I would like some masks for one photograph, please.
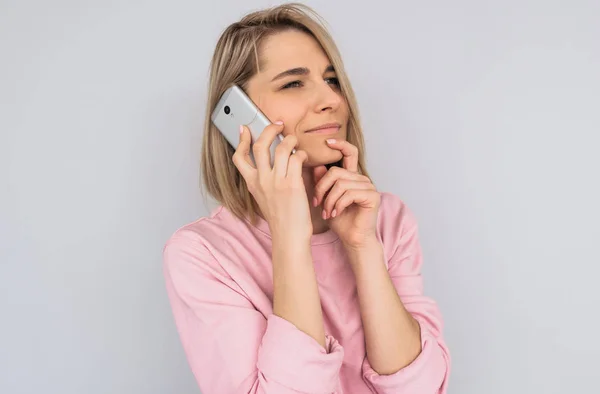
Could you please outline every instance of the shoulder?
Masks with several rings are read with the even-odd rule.
[[[383,248],[388,271],[392,277],[399,277],[416,276],[420,274],[422,263],[422,252],[419,239],[417,221],[413,213],[402,199],[395,195],[390,193],[381,193],[381,200],[378,219],[378,231]]]
[[[187,244],[192,244],[203,245],[208,242],[208,240],[211,228],[217,225],[219,216],[221,215],[222,207],[217,207],[209,216],[201,217],[180,227],[172,233],[165,243],[165,249],[179,246]]]
[[[223,207],[219,206],[207,216],[186,224],[176,230],[167,240],[163,248],[163,262],[166,269],[177,269],[189,262],[201,268],[213,270],[218,268],[219,263],[215,257],[219,250],[227,247],[226,242],[230,235],[246,227],[245,223],[238,219]]]
[[[185,304],[198,306],[202,302],[215,302],[222,305],[248,305],[246,299],[248,297],[241,284],[248,282],[246,273],[234,266],[240,261],[235,259],[236,250],[231,243],[236,233],[243,231],[244,222],[238,219],[226,209],[219,207],[208,216],[200,218],[177,229],[167,240],[163,249],[162,269],[169,297],[174,300],[182,300]],[[241,277],[247,282],[239,282]],[[237,230],[238,225],[242,230]],[[243,232],[241,236],[247,236]]]
[[[380,206],[378,216],[378,229],[382,236],[391,233],[398,236],[417,227],[417,221],[415,215],[403,200],[396,195],[388,192],[380,192]]]
[[[401,198],[391,193],[380,192],[381,201],[378,216],[378,235],[383,246],[387,260],[393,259],[404,253],[410,254],[417,252],[419,247],[418,234],[418,224],[415,216],[411,210]]]

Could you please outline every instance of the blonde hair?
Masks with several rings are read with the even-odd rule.
[[[249,79],[260,70],[259,49],[263,40],[276,33],[286,30],[297,30],[309,34],[320,44],[335,70],[340,86],[341,92],[349,107],[349,116],[347,140],[359,149],[359,172],[366,175],[363,134],[359,120],[358,107],[354,93],[343,66],[341,56],[321,17],[310,7],[296,3],[289,3],[247,14],[238,22],[232,24],[225,29],[218,41],[211,61],[201,160],[202,179],[205,190],[218,202],[240,219],[248,219],[254,224],[260,211],[243,178],[231,160],[235,150],[220,133],[212,123],[210,117],[222,94],[230,87],[235,84],[244,89]]]

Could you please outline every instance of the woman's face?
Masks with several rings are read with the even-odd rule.
[[[250,79],[247,86],[247,92],[249,96],[272,122],[280,120],[284,122],[284,136],[294,134],[298,137],[298,148],[306,151],[308,159],[304,166],[310,167],[337,162],[342,158],[341,152],[327,147],[326,140],[332,138],[342,140],[346,140],[349,112],[347,102],[341,94],[335,72],[332,68],[328,58],[316,40],[306,33],[290,30],[272,35],[264,41],[260,51],[261,71]]]

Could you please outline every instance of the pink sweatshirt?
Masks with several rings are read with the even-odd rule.
[[[422,352],[413,363],[391,375],[378,375],[370,366],[366,353],[354,275],[345,257],[343,247],[333,230],[312,236],[312,252],[322,306],[326,336],[326,348],[289,322],[273,314],[272,304],[273,296],[271,245],[268,224],[263,219],[255,226],[237,219],[225,208],[219,207],[208,218],[202,218],[179,229],[168,241],[164,250],[164,270],[168,294],[181,340],[190,365],[203,394],[255,393],[392,394],[445,394],[451,361],[442,337],[442,320],[438,308],[433,300],[424,296],[421,273],[422,257],[415,218],[399,198],[383,192],[378,221],[378,235],[383,245],[390,276],[406,308],[421,325]]]

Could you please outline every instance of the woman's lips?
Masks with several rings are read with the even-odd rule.
[[[321,128],[316,130],[308,131],[307,134],[334,134],[338,132],[340,128],[339,126],[335,126],[333,127]]]

